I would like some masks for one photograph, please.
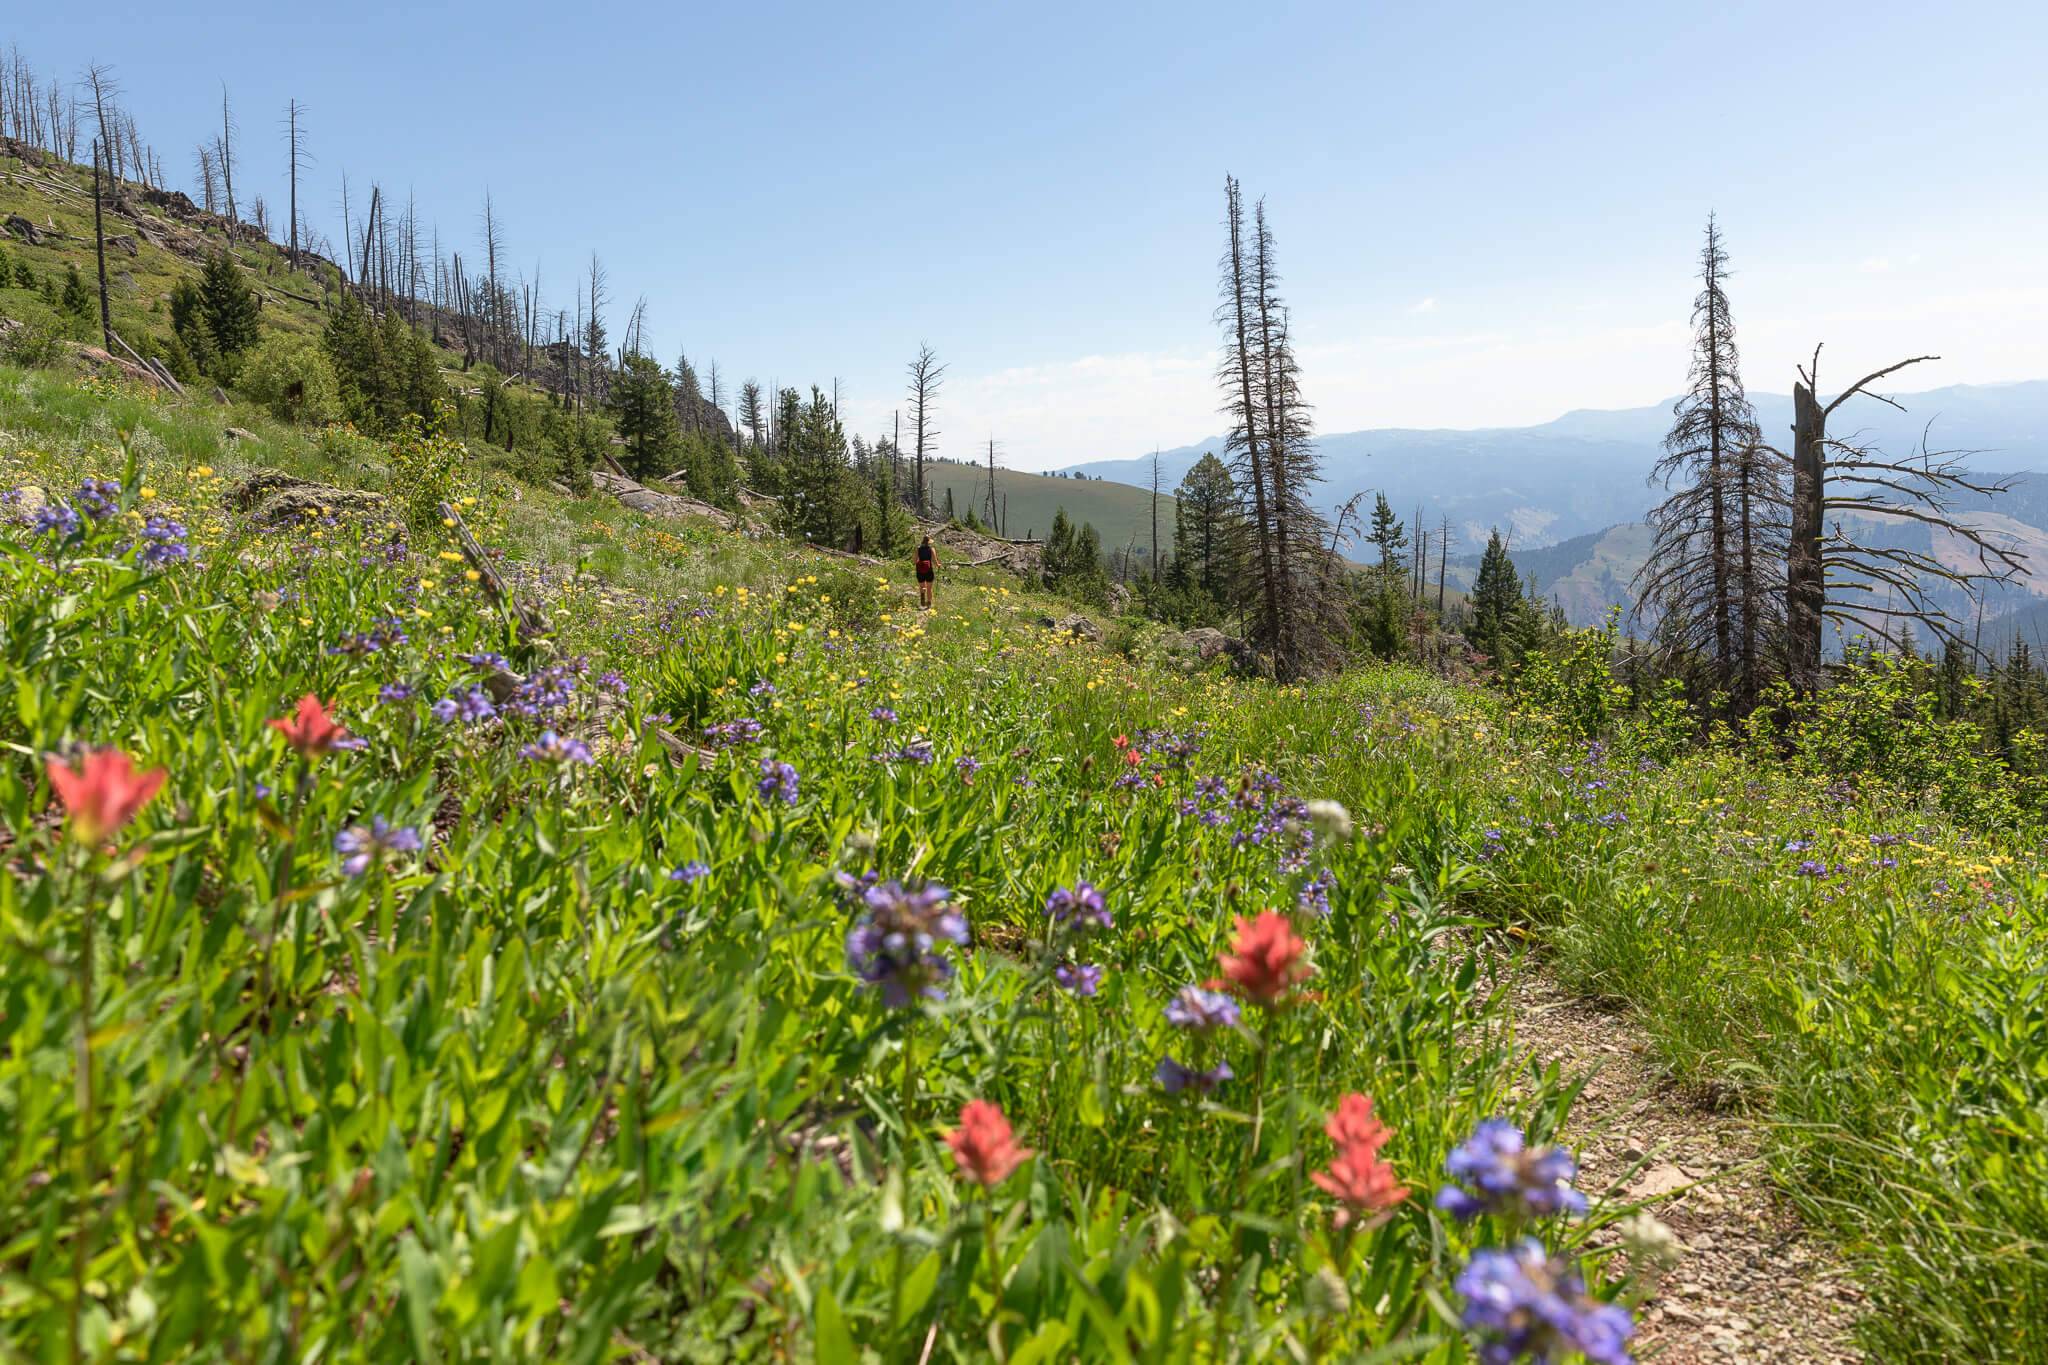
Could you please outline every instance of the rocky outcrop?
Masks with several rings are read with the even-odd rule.
[[[1065,634],[1094,643],[1099,643],[1106,637],[1102,627],[1086,616],[1075,614],[1057,620],[1050,617],[1040,618],[1039,624],[1041,628]]]
[[[245,513],[257,525],[276,529],[330,516],[379,512],[386,506],[384,495],[366,490],[340,488],[305,480],[276,469],[261,469],[228,491],[226,499],[229,506]]]
[[[694,499],[654,490],[628,477],[603,469],[592,470],[592,482],[599,490],[612,496],[630,509],[649,515],[670,518],[698,517],[712,520],[723,529],[731,529],[733,518],[721,509]]]

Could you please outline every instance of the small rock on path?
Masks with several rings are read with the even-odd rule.
[[[1651,1211],[1677,1234],[1686,1252],[1638,1311],[1639,1330],[1631,1344],[1640,1362],[1718,1365],[1849,1365],[1863,1360],[1850,1331],[1861,1298],[1843,1270],[1772,1188],[1761,1158],[1762,1132],[1757,1121],[1695,1105],[1656,1066],[1646,1042],[1622,1016],[1606,1013],[1564,991],[1538,969],[1524,965],[1507,985],[1518,1051],[1544,1064],[1556,1063],[1567,1077],[1591,1073],[1563,1135],[1581,1160],[1580,1187],[1597,1200],[1628,1203],[1649,1198]],[[1602,1246],[1619,1240],[1610,1228],[1594,1238]]]

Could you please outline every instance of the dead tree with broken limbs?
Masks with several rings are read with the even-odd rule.
[[[1819,346],[1799,372],[1794,391],[1791,509],[1785,597],[1788,678],[1797,693],[1810,696],[1821,686],[1824,624],[1856,630],[1897,649],[1905,647],[1923,628],[1944,643],[1975,651],[1966,629],[1934,596],[1943,584],[1977,597],[2024,572],[2026,556],[2002,537],[1962,520],[1952,509],[1958,495],[1996,495],[2010,490],[2011,481],[1974,475],[1963,463],[1971,452],[1932,449],[1925,434],[1910,454],[1891,456],[1856,436],[1830,436],[1828,423],[1853,397],[1864,396],[1904,411],[1900,404],[1870,387],[1896,372],[1939,357],[1918,355],[1867,374],[1824,404],[1818,396]],[[1924,524],[1934,536],[1927,550],[1877,545],[1859,537],[1843,519]],[[1940,539],[1960,566],[1942,560]]]

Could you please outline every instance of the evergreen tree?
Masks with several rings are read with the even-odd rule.
[[[1789,495],[1784,458],[1763,444],[1743,387],[1730,307],[1724,288],[1728,263],[1715,220],[1710,217],[1701,254],[1701,288],[1693,308],[1695,340],[1689,387],[1674,408],[1674,422],[1652,477],[1672,491],[1651,514],[1652,552],[1636,583],[1646,606],[1670,621],[1660,634],[1690,658],[1704,660],[1712,685],[1729,689],[1744,708],[1755,702],[1784,617],[1780,598],[1789,525]]]
[[[92,292],[85,283],[75,264],[67,264],[65,280],[61,293],[62,306],[65,311],[79,318],[89,320],[95,315],[95,302]]]
[[[1107,575],[1102,562],[1099,535],[1092,524],[1084,523],[1077,528],[1067,515],[1063,506],[1058,508],[1042,550],[1041,569],[1046,588],[1072,598],[1098,604],[1107,598]]]
[[[217,251],[210,256],[198,283],[198,312],[210,341],[213,352],[223,360],[230,361],[255,344],[261,331],[259,299],[243,278],[242,271],[225,251]]]
[[[1496,528],[1491,533],[1482,558],[1472,595],[1473,625],[1471,637],[1475,646],[1499,662],[1503,656],[1503,648],[1522,606],[1522,588],[1517,571]]]
[[[625,463],[631,473],[640,478],[656,477],[670,472],[681,440],[672,381],[656,360],[642,354],[628,354],[611,379],[607,402],[619,435],[625,439],[629,455]]]
[[[1246,527],[1237,490],[1227,466],[1212,453],[1205,453],[1184,477],[1176,492],[1173,567],[1174,581],[1193,590],[1214,611],[1198,611],[1198,623],[1206,623],[1231,603],[1233,592],[1242,581],[1246,565]]]
[[[850,469],[846,437],[829,397],[814,385],[808,405],[788,407],[789,420],[785,428],[784,485],[784,513],[789,532],[815,544],[837,548],[860,520],[866,499]],[[794,389],[785,392],[794,399]]]
[[[749,379],[742,386],[739,408],[739,422],[747,430],[750,447],[760,449],[764,443],[765,412],[761,386],[757,381]]]
[[[1368,539],[1379,551],[1379,570],[1390,579],[1399,574],[1404,566],[1403,550],[1407,544],[1406,530],[1393,511],[1384,493],[1379,493],[1376,498]]]

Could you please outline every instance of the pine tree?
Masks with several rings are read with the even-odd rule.
[[[215,353],[225,358],[232,358],[254,345],[259,338],[261,329],[259,300],[243,278],[241,270],[224,250],[210,255],[198,285],[198,313]]]
[[[1379,493],[1376,498],[1368,539],[1379,551],[1379,568],[1390,580],[1402,571],[1404,560],[1402,553],[1407,544],[1406,530],[1393,511],[1384,493]]]
[[[1674,407],[1674,422],[1652,477],[1672,491],[1650,515],[1654,546],[1636,584],[1646,605],[1668,621],[1659,632],[1681,653],[1703,662],[1713,686],[1729,688],[1744,709],[1754,703],[1783,618],[1778,591],[1790,518],[1784,459],[1763,443],[1741,380],[1731,312],[1725,290],[1727,258],[1715,220],[1710,216],[1701,255],[1701,288],[1693,308],[1695,339],[1689,389]]]
[[[90,319],[94,312],[94,301],[92,293],[75,265],[67,263],[65,280],[61,294],[62,306],[65,311],[81,319]]]
[[[612,377],[607,400],[618,434],[625,439],[629,456],[626,462],[630,472],[641,478],[652,477],[669,472],[680,442],[673,383],[657,361],[645,355],[628,354]]]
[[[762,448],[764,441],[765,414],[761,384],[750,378],[742,386],[739,407],[739,421],[748,433],[749,444],[756,449]]]
[[[1491,533],[1482,557],[1472,594],[1473,626],[1471,637],[1475,646],[1499,662],[1503,656],[1503,648],[1522,609],[1523,595],[1519,575],[1496,528]]]
[[[1227,606],[1244,570],[1246,529],[1237,491],[1227,467],[1212,453],[1205,453],[1184,478],[1176,491],[1173,571],[1217,607]]]

